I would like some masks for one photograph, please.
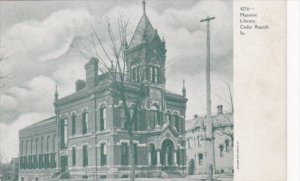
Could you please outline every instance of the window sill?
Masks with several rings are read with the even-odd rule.
[[[85,134],[80,134],[74,135],[67,137],[70,139],[74,139],[84,137],[91,136],[91,133],[89,132]]]

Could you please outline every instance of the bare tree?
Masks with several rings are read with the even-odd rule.
[[[99,71],[102,73],[106,73],[111,85],[111,90],[116,97],[121,101],[124,109],[125,127],[127,131],[129,139],[129,146],[130,174],[130,180],[133,181],[135,180],[135,168],[133,134],[136,127],[138,114],[140,110],[142,101],[145,95],[144,84],[146,67],[136,62],[138,69],[137,73],[137,77],[139,81],[132,83],[136,89],[136,98],[129,97],[126,93],[126,88],[128,84],[126,77],[128,72],[127,67],[126,51],[128,47],[127,41],[126,39],[127,35],[127,31],[129,23],[129,19],[125,20],[120,17],[117,22],[117,30],[113,29],[110,21],[107,21],[107,25],[108,41],[104,41],[100,36],[93,25],[90,26],[91,30],[91,38],[87,41],[92,48],[92,50],[84,50],[84,47],[79,47],[73,46],[81,55],[87,59],[90,59],[94,57],[99,60]],[[133,107],[129,105],[129,102],[132,103]]]
[[[2,47],[0,47],[0,68],[1,66],[2,68],[1,63],[3,63],[3,61],[7,59],[7,55],[6,54],[2,49]],[[3,80],[6,78],[8,78],[8,75],[4,74],[0,69],[0,89],[4,88],[3,87]]]

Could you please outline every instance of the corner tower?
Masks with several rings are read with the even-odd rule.
[[[143,1],[143,14],[136,29],[132,38],[128,46],[126,51],[127,63],[127,72],[129,82],[148,82],[149,84],[160,85],[165,86],[165,68],[166,52],[165,41],[160,38],[158,34],[156,29],[154,29],[147,16],[146,11],[146,4],[144,0]]]

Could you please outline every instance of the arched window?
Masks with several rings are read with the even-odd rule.
[[[82,134],[86,134],[88,130],[88,112],[84,112],[82,115]]]
[[[107,129],[106,128],[106,107],[102,107],[101,109],[100,107],[100,131]]]
[[[200,142],[201,138],[202,137],[198,136],[197,135],[198,147],[200,147]]]
[[[72,135],[75,135],[76,131],[76,116],[74,112],[71,117],[72,123]]]
[[[138,66],[136,69],[137,78],[137,82],[140,82],[141,80],[140,68]]]
[[[151,107],[151,121],[153,122],[154,128],[157,124],[160,125],[160,121],[159,110],[158,106],[154,105]]]
[[[62,119],[61,122],[61,147],[64,148],[67,146],[68,136],[68,120],[66,119]]]
[[[156,165],[157,163],[157,155],[156,151],[155,146],[152,142],[149,147],[150,155],[150,164],[152,165]]]

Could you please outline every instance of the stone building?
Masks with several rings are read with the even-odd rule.
[[[222,174],[233,175],[233,143],[234,139],[233,128],[233,117],[232,113],[223,113],[222,105],[218,105],[218,114],[213,116],[209,119],[212,123],[213,140],[207,140],[207,137],[209,129],[208,119],[205,117],[199,117],[195,115],[194,119],[186,121],[186,140],[187,162],[188,172],[190,175],[197,174],[206,174],[208,166],[209,160],[208,156],[209,154],[209,143],[210,141],[214,144],[213,149],[213,166],[215,174]]]
[[[31,180],[36,180],[34,181],[43,180],[50,180],[53,175],[57,170],[57,137],[57,133],[56,118],[52,117],[34,124],[27,127],[19,131],[19,148],[20,162],[19,175],[20,181]]]
[[[166,78],[165,73],[166,49],[164,40],[160,38],[157,31],[151,24],[146,14],[144,1],[143,4],[144,12],[132,38],[126,49],[127,72],[124,91],[129,107],[133,105],[139,97],[140,83],[143,82],[143,93],[141,104],[138,109],[137,122],[134,127],[133,136],[134,150],[134,158],[129,157],[129,139],[122,101],[117,96],[108,73],[99,74],[99,61],[93,57],[85,66],[86,80],[76,80],[75,85],[75,92],[65,97],[59,98],[56,91],[54,104],[55,110],[55,117],[28,127],[20,131],[21,157],[26,166],[22,165],[21,178],[27,174],[27,178],[36,177],[35,173],[41,172],[41,176],[45,172],[54,179],[63,178],[79,179],[86,178],[91,179],[125,177],[129,177],[130,167],[130,159],[134,159],[136,166],[136,177],[163,177],[169,175],[181,176],[185,167],[185,115],[187,98],[184,87],[181,94],[174,93],[165,89]],[[42,152],[39,147],[36,152],[26,151],[22,148],[30,149],[31,140],[47,140],[49,135],[51,141],[55,133],[57,137],[57,147],[54,152],[54,157],[49,158],[55,158],[52,165],[44,166],[49,154],[49,150]],[[42,171],[31,172],[33,160],[37,160],[34,155],[38,155],[42,160]],[[37,130],[37,126],[41,128],[44,123],[50,125]],[[30,129],[34,135],[29,134]],[[39,132],[38,137],[33,137]],[[49,130],[49,126],[54,129]]]

